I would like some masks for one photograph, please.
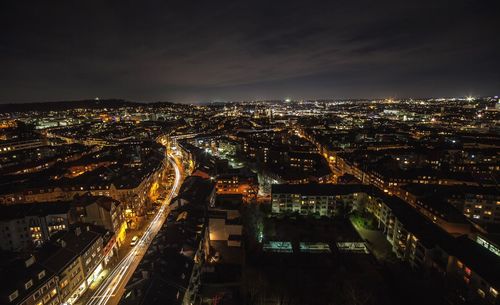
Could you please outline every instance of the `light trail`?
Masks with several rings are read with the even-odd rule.
[[[180,170],[173,155],[169,154],[168,158],[174,169],[175,173],[175,178],[173,186],[163,205],[160,208],[158,212],[150,223],[142,236],[138,241],[136,245],[108,275],[87,303],[87,305],[106,305],[110,299],[116,295],[117,288],[121,286],[127,278],[128,273],[133,272],[130,268],[133,263],[139,263],[153,239],[165,221],[167,209],[170,202],[176,195],[180,186],[181,178]]]

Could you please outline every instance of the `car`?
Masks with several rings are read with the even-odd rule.
[[[132,247],[136,245],[139,239],[139,238],[137,235],[133,237],[130,243],[130,247],[131,245]]]

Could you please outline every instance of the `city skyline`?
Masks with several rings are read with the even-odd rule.
[[[497,187],[500,180],[500,102],[498,97],[466,97],[459,99],[410,99],[295,101],[291,100],[196,104],[136,103],[119,100],[94,100],[53,103],[0,105],[0,303],[12,305],[162,305],[302,304],[375,305],[500,305],[500,194]]]

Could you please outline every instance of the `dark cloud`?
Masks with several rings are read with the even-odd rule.
[[[373,1],[369,0],[347,1],[154,1],[62,1],[57,3],[44,1],[4,1],[0,10],[0,102],[75,99],[97,96],[145,100],[195,101],[293,97],[298,98],[461,95],[470,93],[485,94],[499,94],[500,74],[498,1]]]

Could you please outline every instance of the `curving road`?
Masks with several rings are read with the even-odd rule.
[[[175,171],[175,178],[174,183],[170,192],[166,198],[165,202],[161,207],[146,229],[136,245],[122,260],[119,264],[112,269],[107,277],[101,284],[87,303],[87,305],[116,305],[125,291],[124,288],[130,278],[147,250],[151,242],[163,224],[169,211],[168,205],[178,192],[181,182],[181,172],[177,163],[173,155],[168,154],[168,159]]]

